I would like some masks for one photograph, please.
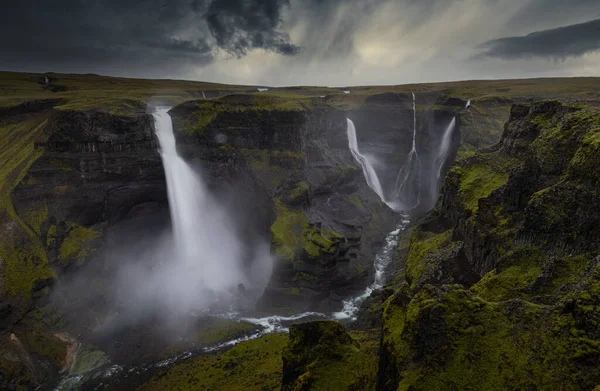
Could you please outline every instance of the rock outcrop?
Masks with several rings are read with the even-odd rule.
[[[363,341],[362,345],[348,334],[341,323],[329,321],[316,321],[291,326],[290,331],[289,341],[283,352],[283,362],[282,391],[321,390],[374,390],[376,381],[375,370],[377,361],[376,346]]]
[[[382,355],[380,363],[380,388],[384,390],[409,389],[483,389],[519,388],[538,389],[592,389],[600,380],[600,373],[595,363],[600,356],[598,290],[598,237],[600,226],[598,187],[598,134],[600,114],[596,109],[569,106],[553,100],[526,105],[514,105],[500,142],[496,146],[457,162],[445,180],[441,202],[432,215],[412,230],[408,251],[398,261],[406,267],[406,280],[384,304]]]

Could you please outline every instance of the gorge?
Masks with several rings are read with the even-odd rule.
[[[496,389],[505,387],[539,389],[593,389],[600,381],[595,363],[598,356],[597,263],[598,109],[594,80],[468,82],[386,87],[267,89],[186,82],[99,79],[88,89],[89,76],[46,75],[52,83],[61,83],[67,91],[49,92],[43,75],[22,74],[23,98],[0,105],[1,155],[0,257],[2,264],[0,386],[5,389],[344,389],[386,390],[407,389]],[[128,97],[111,98],[111,88],[132,83]],[[16,76],[1,74],[6,84]]]

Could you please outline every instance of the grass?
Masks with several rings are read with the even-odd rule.
[[[520,301],[498,302],[488,302],[455,285],[439,289],[428,285],[413,297],[405,299],[406,292],[399,291],[385,303],[383,344],[388,355],[392,355],[398,381],[397,390],[487,390],[510,389],[567,390],[591,389],[599,371],[595,365],[591,364],[600,352],[600,345],[581,330],[577,329],[573,317],[550,308]],[[514,317],[518,317],[519,323],[514,323]],[[420,365],[411,365],[417,359]],[[592,360],[588,366],[585,360]]]
[[[40,236],[40,226],[47,217],[47,206],[41,204],[39,209],[30,211],[21,218],[14,209],[11,198],[11,194],[19,182],[24,179],[29,168],[43,153],[43,149],[34,147],[34,141],[43,141],[43,129],[47,120],[45,115],[34,115],[28,119],[20,121],[7,120],[0,124],[0,223],[3,228],[0,234],[0,258],[3,262],[2,273],[4,280],[3,293],[12,296],[20,296],[25,299],[29,298],[34,284],[39,279],[53,278],[54,274],[48,264],[48,260]]]
[[[277,390],[281,388],[281,378],[282,372],[281,353],[288,340],[287,334],[272,334],[255,340],[240,343],[226,352],[203,356],[197,356],[162,373],[157,374],[147,383],[137,390],[142,391],[160,391],[164,390],[183,391],[193,390],[212,391],[226,390],[230,391]]]
[[[203,345],[212,345],[217,343],[242,337],[256,330],[256,326],[250,323],[233,321],[226,319],[221,319],[215,318],[202,325],[199,331],[191,337],[194,341]]]
[[[406,278],[413,288],[419,280],[426,272],[428,268],[428,261],[440,254],[443,248],[451,244],[452,234],[452,229],[440,234],[430,234],[421,238],[421,234],[419,230],[414,230],[411,235],[410,245],[406,265]]]

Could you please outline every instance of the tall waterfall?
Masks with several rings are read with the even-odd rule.
[[[417,152],[416,145],[417,120],[416,105],[416,98],[414,93],[412,93],[413,103],[413,132],[412,147],[407,158],[405,163],[399,171],[396,180],[396,195],[405,208],[414,208],[420,204],[420,160]],[[412,199],[416,193],[416,200],[412,200]]]
[[[200,91],[202,92],[202,95],[203,99],[206,99],[206,96],[204,91]]]
[[[170,116],[167,108],[160,108],[154,114],[155,126],[166,177],[170,211],[172,220],[175,247],[173,257],[170,261],[174,275],[164,277],[174,279],[173,284],[177,284],[183,289],[182,285],[191,284],[186,289],[194,289],[200,292],[207,290],[222,292],[235,287],[240,283],[246,283],[241,264],[243,251],[236,234],[234,223],[223,208],[211,196],[202,180],[178,154]]]
[[[440,146],[434,165],[437,172],[437,176],[438,184],[440,179],[443,167],[449,153],[452,139],[452,135],[456,124],[456,117],[454,117],[449,124],[443,133],[441,142]]]
[[[383,189],[372,163],[368,156],[361,154],[358,147],[358,142],[354,123],[349,119],[347,119],[347,134],[350,152],[354,158],[361,166],[368,185],[380,198],[385,203],[385,199]]]

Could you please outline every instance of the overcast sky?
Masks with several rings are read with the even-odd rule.
[[[600,76],[600,0],[69,0],[22,0],[12,2],[0,12],[0,70],[93,73],[116,76],[189,79],[232,83],[278,85],[350,85],[393,84],[468,79],[561,76]]]

